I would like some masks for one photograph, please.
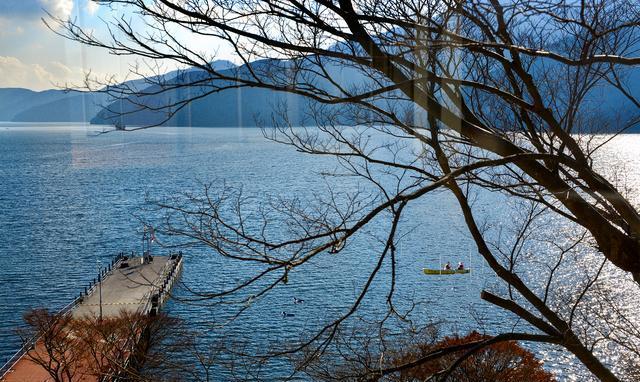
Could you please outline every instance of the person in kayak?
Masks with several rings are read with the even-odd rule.
[[[457,268],[457,270],[463,270],[465,269],[464,266],[463,262],[459,262]]]
[[[449,261],[444,265],[444,270],[451,270],[451,265]]]

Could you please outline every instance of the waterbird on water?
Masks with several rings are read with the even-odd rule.
[[[303,299],[299,299],[294,296],[293,298],[294,302],[294,304],[300,304],[304,303],[304,300]]]
[[[295,315],[291,313],[288,313],[283,311],[282,313],[283,317],[295,317]]]

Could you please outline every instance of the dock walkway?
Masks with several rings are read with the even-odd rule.
[[[122,310],[131,313],[142,312],[150,298],[150,294],[160,288],[164,280],[164,272],[166,267],[173,263],[169,256],[156,256],[152,263],[142,263],[142,258],[138,257],[127,260],[129,267],[125,268],[115,268],[109,271],[102,282],[101,293],[103,317],[116,317]],[[81,318],[88,315],[98,316],[100,309],[100,285],[96,285],[96,290],[85,298],[72,312],[73,318]]]

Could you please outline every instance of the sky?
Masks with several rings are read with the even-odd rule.
[[[106,50],[85,46],[57,35],[45,26],[41,18],[48,18],[46,11],[59,18],[73,20],[84,28],[97,31],[106,30],[102,19],[109,19],[115,15],[108,7],[100,6],[89,0],[0,0],[0,88],[13,87],[26,88],[39,91],[69,85],[81,84],[87,71],[91,71],[92,75],[102,78],[114,75],[121,79],[132,79],[128,72],[130,67],[137,62],[135,58],[109,55]],[[231,59],[228,55],[222,55],[218,58]],[[203,42],[193,41],[199,44]]]
[[[56,17],[76,19],[80,24],[88,27],[97,26],[99,22],[98,7],[88,0],[1,0],[0,5],[0,87],[20,87],[36,90],[49,89],[69,83],[81,83],[85,71],[92,69],[99,72],[121,71],[121,66],[128,64],[117,57],[111,57],[105,52],[81,46],[77,43],[65,39],[57,35],[47,28],[42,20],[46,16],[45,9]]]

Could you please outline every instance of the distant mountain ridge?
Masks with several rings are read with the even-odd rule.
[[[1,88],[0,93],[0,121],[29,122],[76,122],[89,121],[100,109],[100,105],[107,99],[100,94],[84,92],[67,92],[60,90],[47,90],[39,92],[20,88]]]
[[[160,77],[130,80],[124,83],[132,88],[153,95],[144,101],[151,107],[140,111],[136,105],[141,100],[134,96],[114,101],[102,92],[67,92],[60,90],[48,90],[39,92],[17,88],[0,89],[0,121],[27,122],[86,122],[111,125],[118,123],[128,126],[153,125],[219,127],[240,127],[267,126],[285,122],[299,126],[311,126],[317,124],[319,118],[331,115],[335,111],[350,107],[343,105],[323,105],[296,94],[255,87],[230,87],[231,81],[207,80],[207,73],[198,68],[170,72]],[[635,119],[638,114],[637,109],[618,92],[612,92],[611,86],[603,85],[593,89],[584,101],[585,117],[592,119],[593,131],[598,131],[598,126],[609,126],[613,130]],[[280,75],[285,75],[292,64],[290,61],[266,59],[238,67],[229,61],[215,61],[210,64],[213,68],[231,77],[251,76],[251,71],[269,70],[274,69]],[[325,68],[336,82],[345,87],[356,86],[365,86],[372,81],[357,69],[334,63],[327,63]],[[198,98],[177,111],[169,118],[166,110],[160,107],[174,101],[193,97]],[[640,69],[628,73],[628,89],[633,94],[640,97]],[[319,77],[315,80],[318,87],[330,93],[336,91],[335,85]],[[355,124],[355,120],[344,116],[335,122],[346,125]],[[162,92],[160,86],[155,83],[161,80],[175,88]],[[219,92],[206,93],[212,90],[212,85],[227,88]],[[193,86],[181,86],[201,79],[203,85]],[[626,132],[640,132],[640,126],[634,126]],[[424,111],[415,111],[417,118],[423,117]]]

